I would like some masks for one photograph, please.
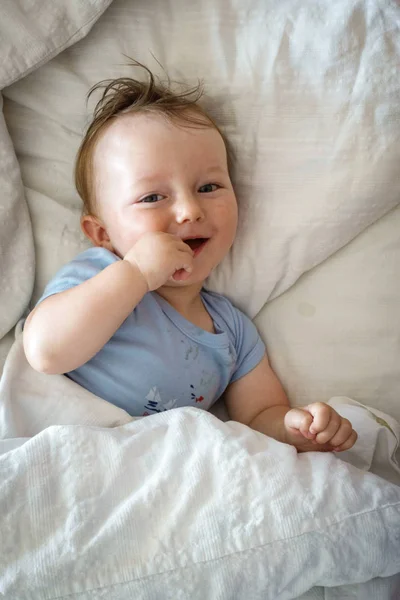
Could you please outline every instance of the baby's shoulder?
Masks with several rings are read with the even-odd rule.
[[[91,265],[97,269],[97,270],[101,270],[115,262],[120,260],[115,254],[108,250],[102,247],[90,247],[80,253],[71,260],[69,264],[78,267],[80,266]]]
[[[38,302],[38,304],[51,295],[65,291],[80,284],[93,277],[105,268],[114,262],[121,260],[115,255],[106,249],[97,247],[92,247],[82,252],[70,261],[62,266],[55,275],[51,278]]]

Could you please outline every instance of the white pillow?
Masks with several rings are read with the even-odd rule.
[[[293,403],[303,405],[317,401],[327,401],[334,395],[345,395],[390,414],[400,423],[400,370],[399,366],[400,298],[400,207],[397,207],[322,264],[305,275],[285,293],[265,306],[254,321],[266,342],[270,359]]]
[[[86,35],[94,23],[109,5],[112,0],[57,0],[2,0],[1,7],[0,34],[0,55],[2,59],[0,67],[0,90],[16,81],[52,58],[60,52]]]
[[[39,0],[28,2],[20,0],[2,0],[0,12],[0,90],[19,79],[63,50],[83,37],[90,29],[94,22],[107,7],[112,0],[89,0],[84,3],[79,0]],[[10,331],[27,306],[32,293],[35,262],[31,224],[25,199],[18,162],[2,115],[3,101],[0,93],[0,271],[3,283],[0,290],[0,340]],[[0,349],[0,360],[9,346],[9,339],[4,339]]]
[[[2,112],[3,100],[0,92],[0,271],[2,282],[0,289],[0,341],[15,324],[26,307],[32,293],[35,272],[34,267],[33,235],[28,210],[24,196],[24,191],[19,166]]]

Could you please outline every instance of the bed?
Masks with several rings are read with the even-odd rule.
[[[5,0],[0,7],[0,159],[0,340],[0,595],[8,600],[167,598],[216,599],[329,600],[346,598],[380,600],[400,598],[400,351],[400,176],[400,7],[395,0],[310,1],[288,0],[168,0]],[[361,435],[354,450],[338,458],[329,454],[297,454],[294,449],[227,419],[222,401],[211,414],[198,409],[179,409],[137,420],[61,376],[44,376],[29,368],[21,346],[22,320],[56,270],[88,245],[79,230],[80,200],[73,186],[72,164],[93,103],[84,104],[89,87],[101,79],[134,74],[127,55],[146,64],[159,75],[193,83],[204,79],[204,104],[231,141],[235,155],[233,176],[239,204],[239,231],[233,250],[207,282],[209,288],[224,293],[253,319],[267,345],[268,355],[294,406],[327,400],[355,423]]]

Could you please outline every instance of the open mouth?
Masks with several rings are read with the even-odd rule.
[[[188,244],[193,251],[195,256],[203,249],[207,242],[208,242],[209,238],[189,238],[184,240],[185,243]]]

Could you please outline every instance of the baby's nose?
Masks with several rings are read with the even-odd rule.
[[[183,223],[188,221],[192,222],[204,220],[204,212],[200,202],[197,198],[192,195],[188,194],[179,199],[176,204],[176,221],[179,223]]]

